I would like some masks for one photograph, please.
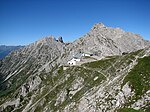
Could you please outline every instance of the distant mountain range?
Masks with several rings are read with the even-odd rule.
[[[23,46],[12,46],[0,45],[0,59],[2,59],[3,58],[11,52],[20,48],[25,47]]]
[[[119,28],[108,27],[101,23],[99,23],[94,25],[88,33],[71,43],[65,43],[60,36],[57,41],[54,37],[47,37],[30,44],[20,49],[13,51],[0,61],[0,111],[3,112],[149,112],[150,108],[150,42],[145,40],[139,35],[128,32],[126,32]],[[80,53],[89,53],[93,54],[93,57],[87,56],[80,60],[87,60],[86,62],[79,65],[71,66],[66,63],[71,59],[73,59],[74,55]]]

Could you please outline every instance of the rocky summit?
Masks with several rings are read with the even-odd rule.
[[[150,42],[145,40],[139,35],[128,32],[126,32],[119,28],[106,27],[102,22],[94,25],[88,33],[71,43],[65,43],[62,37],[56,38],[52,36],[44,38],[15,51],[12,52],[0,61],[0,111],[3,112],[149,112],[150,108]]]

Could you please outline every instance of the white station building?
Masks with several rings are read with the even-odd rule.
[[[70,61],[67,62],[68,65],[75,65],[79,62],[81,61],[81,57],[87,56],[91,56],[93,54],[85,53],[78,53],[74,56],[73,57]]]
[[[68,65],[76,65],[78,61],[79,63],[81,60],[77,58],[74,58],[72,59],[69,61],[68,60]]]

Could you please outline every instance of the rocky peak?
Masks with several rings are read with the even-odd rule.
[[[142,37],[136,34],[132,33],[126,32],[123,30],[119,28],[106,27],[103,23],[98,23],[93,26],[93,27],[88,33],[74,42],[73,42],[72,46],[76,48],[76,52],[79,49],[85,52],[93,52],[99,55],[100,56],[118,55],[122,54],[124,52],[130,52],[137,51],[137,50],[145,48],[150,42],[145,41]],[[73,52],[75,52],[74,50]]]
[[[63,43],[63,39],[60,35],[60,37],[58,37],[58,42],[59,42]]]
[[[106,26],[102,23],[98,23],[94,25],[92,29],[93,30],[103,28]]]
[[[53,36],[49,36],[51,37],[46,37],[39,40],[34,43],[38,45],[41,44],[46,44],[47,45],[51,43],[56,43],[57,42],[64,43],[63,40],[64,39],[60,36],[59,38],[58,36],[58,40]]]
[[[55,37],[51,36],[50,37],[46,37],[39,40],[34,43],[38,45],[39,44],[41,44],[48,43],[56,40]]]

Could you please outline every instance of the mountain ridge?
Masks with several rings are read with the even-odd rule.
[[[0,59],[4,58],[6,56],[11,52],[18,49],[25,47],[20,45],[16,46],[12,46],[0,45]]]
[[[58,112],[62,111],[66,112],[75,111],[83,112],[92,111],[97,111],[101,112],[106,111],[110,112],[117,111],[119,112],[119,109],[133,108],[137,110],[141,110],[148,111],[149,106],[148,102],[149,96],[148,74],[150,73],[148,64],[150,65],[149,61],[150,53],[149,41],[145,41],[141,36],[130,33],[127,33],[119,29],[109,28],[100,23],[93,26],[93,27],[87,34],[82,37],[71,43],[64,43],[62,37],[59,37],[58,40],[52,36],[45,38],[39,40],[33,43],[28,45],[21,49],[12,52],[2,60],[0,62],[0,111],[25,112],[50,112]],[[83,53],[86,52],[90,52],[102,59],[91,62],[85,63],[79,66],[70,66],[64,71],[63,66],[77,53]],[[129,77],[133,77],[132,72],[134,72],[136,77],[139,82],[135,82]],[[140,66],[142,71],[136,72],[136,71]],[[136,84],[143,85],[136,88]],[[139,73],[143,73],[143,77],[139,74]],[[138,90],[140,94],[136,94]],[[145,69],[141,67],[145,66]],[[143,80],[146,83],[142,83]]]

